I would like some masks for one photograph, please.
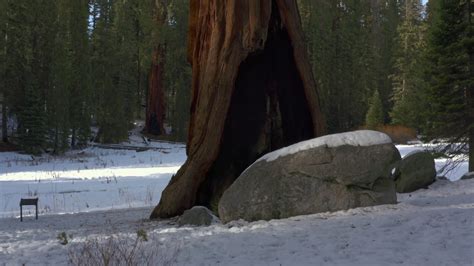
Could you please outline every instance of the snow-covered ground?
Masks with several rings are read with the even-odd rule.
[[[152,206],[158,202],[162,191],[169,181],[171,177],[180,167],[186,159],[184,144],[154,143],[149,145],[156,150],[137,152],[133,150],[117,150],[97,148],[90,148],[80,151],[72,151],[61,157],[55,157],[47,155],[38,158],[11,152],[0,153],[0,218],[9,217],[19,216],[19,201],[20,197],[39,196],[39,210],[41,214],[52,213],[69,213],[109,209]],[[31,212],[31,208],[25,208],[27,214]]]
[[[61,157],[44,156],[36,158],[16,153],[0,153],[0,265],[37,264],[67,264],[70,253],[95,240],[115,236],[118,242],[133,245],[137,230],[141,229],[146,232],[150,241],[140,242],[146,253],[153,254],[152,264],[171,261],[178,265],[393,265],[474,265],[474,180],[448,181],[438,181],[428,189],[398,196],[399,204],[356,209],[332,213],[326,213],[267,222],[236,222],[226,225],[215,225],[205,228],[179,227],[172,221],[151,222],[147,220],[153,206],[158,202],[162,191],[172,176],[186,159],[184,145],[153,142],[145,145],[156,149],[147,151],[117,150],[94,148],[71,152]],[[37,221],[32,218],[32,208],[26,207],[27,217],[23,223],[19,223],[19,199],[26,196],[39,196],[40,217]],[[468,159],[461,159],[455,170],[445,174],[450,180],[457,180],[467,171]],[[425,145],[399,145],[398,149],[403,156],[413,151],[431,148]],[[68,245],[61,245],[56,237],[62,232],[73,237]],[[447,160],[436,160],[437,169],[441,170]],[[135,146],[142,141],[138,137],[130,145]]]
[[[21,224],[16,218],[0,219],[0,263],[8,265],[35,264],[66,265],[73,250],[84,250],[84,242],[99,238],[99,247],[108,247],[107,236],[116,235],[117,242],[133,245],[136,232],[141,229],[146,232],[148,239],[140,248],[144,254],[155,254],[150,261],[152,265],[159,265],[163,261],[178,265],[474,265],[474,180],[462,180],[456,182],[438,181],[428,189],[399,196],[400,204],[361,208],[352,210],[295,217],[288,219],[247,223],[242,221],[228,224],[197,228],[193,227],[178,227],[170,221],[152,222],[146,220],[151,208],[114,210],[73,214],[41,216],[39,220],[28,219]],[[67,245],[61,245],[57,235],[63,232],[72,237]],[[79,256],[77,252],[72,258]]]

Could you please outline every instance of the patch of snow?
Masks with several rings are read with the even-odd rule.
[[[162,174],[174,174],[179,170],[180,166],[161,166],[157,167],[130,167],[124,168],[118,167],[102,169],[87,169],[77,170],[55,171],[38,171],[32,172],[30,171],[0,174],[0,181],[35,181],[42,180],[40,181],[53,180],[79,180],[96,179],[100,177],[120,178],[121,177],[143,177]]]
[[[41,215],[38,220],[28,216],[22,223],[16,218],[0,219],[0,264],[13,265],[47,264],[58,265],[68,265],[68,254],[72,248],[81,246],[89,239],[104,239],[113,234],[131,246],[138,229],[146,231],[149,239],[142,248],[146,250],[158,250],[164,254],[174,254],[173,264],[180,265],[401,265],[474,265],[474,245],[474,180],[463,180],[458,182],[436,181],[429,189],[398,195],[400,204],[368,207],[330,213],[322,213],[279,220],[251,222],[237,221],[224,225],[214,225],[207,227],[178,226],[171,220],[153,222],[146,220],[152,208],[130,209],[60,215]],[[56,238],[61,231],[73,236],[68,245],[61,245]],[[160,265],[160,261],[152,263]]]
[[[414,150],[408,153],[404,156],[403,157],[411,156],[412,155],[425,152],[424,150],[420,150],[416,149],[417,150]]]
[[[361,130],[357,131],[343,133],[328,135],[301,142],[275,151],[267,154],[256,161],[264,160],[268,162],[275,160],[280,157],[296,153],[302,151],[322,146],[335,147],[346,145],[355,146],[368,146],[392,143],[392,141],[388,135],[380,132],[368,130]]]
[[[21,197],[34,196],[39,197],[38,208],[41,215],[48,214],[86,212],[101,210],[137,207],[154,206],[159,200],[162,192],[172,176],[186,160],[185,150],[183,144],[159,143],[151,144],[162,147],[162,151],[153,151],[137,152],[133,150],[116,150],[96,148],[89,148],[79,151],[71,151],[62,156],[55,156],[45,155],[37,157],[10,152],[0,153],[0,218],[7,217],[14,217],[19,215],[19,202]],[[32,210],[27,207],[23,210],[28,215]]]

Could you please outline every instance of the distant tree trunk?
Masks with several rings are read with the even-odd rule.
[[[149,77],[149,85],[146,108],[146,131],[151,134],[157,135],[161,135],[165,133],[164,129],[165,109],[165,90],[164,86],[165,64],[164,60],[165,56],[165,46],[162,42],[154,48],[152,59],[152,65]],[[166,22],[167,16],[167,0],[162,0],[160,1],[156,1],[156,11],[155,20],[158,26],[162,26]]]
[[[2,141],[6,143],[8,142],[8,120],[6,104],[5,93],[3,94],[2,111]]]
[[[73,128],[71,130],[71,148],[75,148],[76,146],[76,130],[77,129]]]
[[[471,78],[471,82],[467,84],[466,93],[468,113],[468,118],[469,131],[468,135],[469,139],[469,172],[474,172],[474,85],[472,79],[474,76],[474,49],[471,45],[468,49],[469,59],[469,71]],[[472,29],[472,2],[467,0],[466,5],[466,13],[468,24]]]
[[[165,67],[163,59],[164,55],[164,51],[162,47],[157,47],[153,53],[153,61],[149,78],[149,87],[147,100],[146,121],[146,131],[151,134],[158,135],[164,134],[164,124],[163,124],[165,116],[165,103],[164,96],[165,98],[164,87],[164,67]]]
[[[191,116],[187,147],[188,159],[163,192],[160,202],[151,215],[151,219],[171,217],[179,214],[195,205],[215,206],[223,193],[247,167],[263,154],[288,145],[324,134],[325,124],[320,110],[318,93],[304,44],[304,39],[296,0],[190,0],[190,25],[188,37],[188,58],[193,68]]]

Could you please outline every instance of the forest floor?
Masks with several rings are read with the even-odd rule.
[[[474,180],[458,180],[467,170],[467,160],[461,160],[454,170],[444,175],[454,182],[445,180],[437,181],[428,189],[398,196],[399,205],[387,205],[297,217],[288,219],[248,223],[240,221],[224,225],[215,224],[209,227],[178,227],[174,220],[151,221],[147,219],[167,183],[186,158],[184,145],[161,142],[142,143],[137,137],[127,144],[134,146],[140,145],[151,146],[156,150],[141,151],[94,148],[70,152],[60,157],[49,156],[33,157],[13,152],[0,152],[0,265],[67,264],[72,261],[96,264],[94,260],[111,250],[121,250],[117,254],[139,264],[149,263],[155,265],[379,265],[474,265]],[[25,222],[19,222],[19,198],[28,196],[39,196],[40,220],[34,220],[31,208],[27,208]],[[415,150],[426,149],[427,145],[399,145],[398,149],[403,156]],[[435,161],[440,172],[446,160]],[[81,256],[81,252],[89,255]]]

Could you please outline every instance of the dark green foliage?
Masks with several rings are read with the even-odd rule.
[[[157,25],[155,18],[157,8],[154,0],[111,1],[107,0],[62,0],[52,1],[0,0],[0,60],[0,98],[6,103],[2,105],[2,119],[6,121],[7,113],[15,118],[16,134],[11,137],[29,152],[38,152],[45,150],[60,153],[71,147],[86,145],[91,138],[91,126],[97,126],[98,132],[96,140],[101,142],[116,143],[127,139],[129,130],[136,118],[143,118],[144,106],[153,47],[158,44],[171,46],[166,52],[167,67],[170,71],[166,72],[167,94],[170,113],[168,122],[181,140],[186,135],[190,86],[190,68],[186,61],[186,43],[188,0],[163,1],[169,18],[164,25]],[[3,140],[7,141],[6,123],[2,123]]]
[[[27,61],[29,68],[25,90],[25,97],[19,117],[19,134],[21,145],[26,152],[33,153],[40,153],[45,147],[45,140],[47,135],[46,112],[46,99],[52,87],[53,70],[52,72],[54,43],[55,35],[55,19],[57,15],[57,11],[55,3],[47,0],[41,1],[28,1],[27,14],[31,20],[28,45],[31,50],[31,58]]]
[[[365,122],[367,128],[370,129],[376,129],[378,125],[383,125],[384,123],[384,116],[383,105],[378,90],[375,90],[373,95],[370,101],[369,109],[366,115]]]
[[[69,41],[64,41],[69,39],[67,4],[66,0],[57,1],[58,14],[54,25],[56,28],[56,35],[52,45],[54,44],[52,70],[52,82],[46,95],[47,115],[48,137],[48,143],[54,153],[58,153],[64,150],[68,147],[69,129],[69,119],[68,115],[69,99],[69,90],[72,66],[68,56]]]
[[[404,17],[402,22],[398,29],[398,49],[395,58],[395,72],[391,77],[393,82],[394,90],[393,97],[394,105],[391,113],[392,123],[399,124],[415,128],[420,129],[424,120],[423,114],[427,107],[427,103],[425,93],[426,84],[423,73],[423,68],[426,63],[424,61],[424,51],[426,47],[425,34],[427,25],[422,16],[423,7],[420,0],[406,0],[403,10]]]
[[[6,65],[6,48],[7,34],[6,36],[7,30],[7,13],[6,11],[8,6],[7,4],[7,0],[0,0],[0,10],[2,10],[0,13],[0,99],[1,111],[0,109],[1,115],[1,134],[3,142],[8,142],[8,135],[7,130],[8,126],[7,122],[6,89],[5,77]]]
[[[472,150],[474,134],[474,103],[473,99],[474,81],[473,59],[474,53],[474,28],[472,20],[472,7],[471,1],[455,0],[432,0],[430,4],[430,19],[431,26],[428,31],[427,48],[427,65],[426,70],[428,81],[427,97],[430,103],[427,115],[431,119],[425,124],[424,132],[429,139],[441,138],[456,142],[470,143],[470,171],[473,171],[473,154]]]
[[[51,72],[52,48],[50,44],[54,36],[54,30],[52,26],[56,10],[51,1],[8,1],[6,10],[7,20],[5,46],[5,89],[5,98],[18,120],[18,135],[20,144],[27,152],[40,153],[44,147],[46,134],[45,113],[45,99],[51,80]]]
[[[5,29],[5,63],[4,74],[5,98],[11,114],[17,118],[18,128],[17,127],[18,143],[26,152],[37,153],[45,149],[56,153],[61,152],[68,148],[71,135],[78,127],[86,130],[79,130],[83,136],[89,135],[90,122],[83,123],[79,127],[75,121],[83,121],[91,116],[77,111],[77,106],[82,109],[87,106],[84,97],[89,93],[87,87],[87,63],[88,53],[87,49],[88,37],[88,0],[77,1],[67,0],[45,1],[7,1],[6,17],[7,25]],[[88,136],[83,138],[87,140]]]
[[[3,83],[5,88],[4,95],[9,107],[11,108],[13,113],[19,113],[21,109],[20,106],[25,97],[25,92],[27,77],[30,70],[28,63],[31,57],[31,52],[29,48],[29,32],[30,30],[28,22],[29,16],[27,13],[27,0],[19,1],[8,0],[6,13],[8,25],[5,28],[6,35],[8,36],[5,42],[5,61],[4,76]]]
[[[116,11],[116,15],[114,19],[113,29],[115,34],[114,39],[115,44],[113,44],[117,50],[115,55],[117,67],[115,75],[116,77],[116,82],[115,91],[119,91],[123,96],[123,115],[124,120],[131,124],[134,118],[134,109],[136,106],[135,94],[137,83],[136,78],[140,79],[142,77],[137,76],[137,71],[139,60],[137,60],[139,53],[139,41],[140,27],[138,15],[136,12],[138,11],[138,1],[116,1],[114,8]],[[126,130],[128,130],[127,125],[124,125]]]
[[[82,145],[86,144],[90,135],[90,113],[88,105],[89,101],[90,88],[88,60],[88,20],[89,16],[88,1],[84,0],[59,0],[54,3],[56,3],[57,13],[56,18],[51,27],[55,29],[55,35],[50,44],[53,48],[53,56],[51,74],[51,84],[48,89],[46,96],[46,104],[48,127],[49,132],[48,137],[48,147],[55,153],[61,153],[71,146]]]
[[[392,54],[396,45],[393,41],[397,34],[396,30],[400,21],[400,9],[399,2],[394,0],[370,1],[345,0],[341,1],[319,0],[300,0],[299,4],[304,28],[307,38],[308,49],[321,96],[322,105],[330,132],[346,131],[363,126],[370,99],[374,90],[378,90],[384,106],[389,106],[392,85],[389,76],[393,70]],[[388,107],[384,111],[384,121],[387,117]]]
[[[57,238],[57,239],[61,245],[66,245],[70,242],[69,241],[73,239],[73,235],[71,234],[66,234],[66,232],[62,231],[64,232],[59,233],[56,238]]]
[[[165,63],[165,87],[168,90],[167,95],[169,124],[172,126],[173,134],[178,141],[186,141],[189,118],[189,112],[191,88],[191,68],[187,61],[187,50],[186,43],[188,23],[189,0],[176,0],[171,2],[168,8],[168,13],[171,18],[171,22],[162,29],[161,35],[167,47],[174,47],[171,49],[167,49]]]
[[[70,30],[69,55],[69,60],[72,65],[70,76],[71,77],[69,99],[69,117],[71,133],[71,146],[85,146],[89,140],[91,134],[90,130],[91,108],[91,91],[92,91],[90,75],[90,63],[88,54],[89,50],[89,37],[88,33],[89,19],[89,0],[68,0],[68,14],[69,20],[68,26]]]
[[[116,56],[118,48],[115,44],[115,37],[113,25],[115,12],[113,2],[106,0],[97,0],[95,2],[100,12],[94,20],[94,25],[92,37],[92,54],[91,58],[93,78],[94,97],[96,109],[94,113],[99,130],[96,141],[107,143],[116,143],[126,139],[128,130],[128,121],[124,119],[124,96],[123,91],[116,87],[119,83],[118,70],[120,68],[118,56]]]
[[[164,84],[166,99],[165,124],[171,127],[174,139],[186,140],[189,117],[189,107],[191,88],[191,68],[186,60],[189,0],[129,0],[125,1],[109,0],[0,0],[0,97],[3,101],[2,108],[3,120],[8,115],[15,120],[16,133],[11,136],[2,135],[19,144],[28,152],[36,153],[46,150],[59,153],[71,147],[86,145],[91,136],[91,126],[98,128],[97,141],[115,143],[125,140],[135,119],[143,119],[153,49],[159,46],[164,48]],[[429,138],[443,138],[455,141],[472,142],[474,114],[473,89],[473,52],[474,46],[471,2],[463,0],[432,0],[427,15],[422,15],[422,6],[419,0],[340,0],[298,0],[310,58],[318,85],[322,104],[330,132],[351,130],[366,125],[371,128],[389,122],[414,127]],[[166,14],[165,22],[157,20],[158,14]]]
[[[142,241],[146,241],[144,242],[148,241],[149,237],[148,239],[148,235],[147,233],[144,229],[140,229],[138,230],[137,231],[137,239],[141,240]]]
[[[115,143],[128,139],[128,130],[132,127],[135,117],[141,117],[142,111],[141,104],[144,100],[144,92],[147,85],[146,76],[150,66],[152,29],[152,5],[153,1],[147,0],[119,1],[95,0],[92,5],[92,13],[93,17],[91,47],[92,45],[92,54],[91,59],[95,106],[94,115],[99,130],[96,140],[107,143]]]
[[[45,130],[45,121],[44,110],[42,109],[43,105],[38,93],[35,89],[31,88],[34,87],[30,85],[26,87],[25,97],[25,101],[22,106],[22,111],[18,113],[18,118],[19,122],[18,131],[19,138],[22,149],[29,153],[38,154],[43,151],[46,133]]]
[[[467,87],[472,85],[473,78],[470,74],[468,66],[469,62],[469,54],[464,42],[468,41],[468,26],[467,21],[463,18],[465,13],[462,1],[458,0],[438,0],[432,1],[433,13],[433,26],[429,29],[428,44],[428,60],[429,62],[427,70],[430,78],[428,90],[431,103],[430,111],[433,118],[426,129],[427,133],[443,135],[447,137],[459,137],[467,131],[470,126],[465,118],[469,117],[465,95]]]

